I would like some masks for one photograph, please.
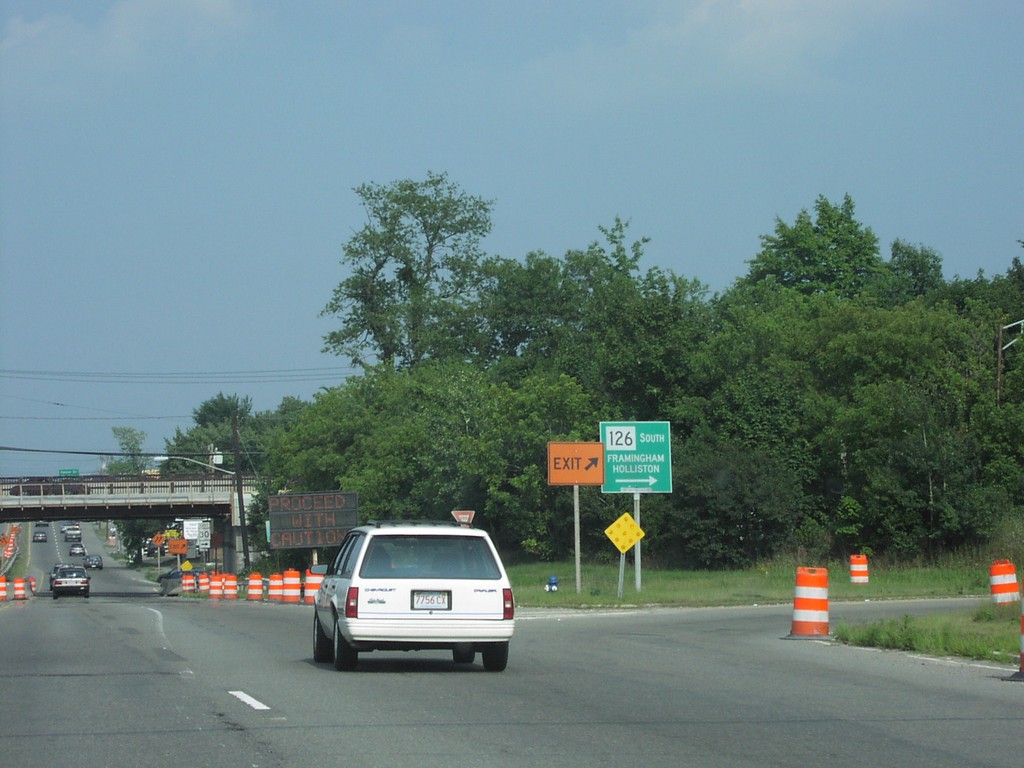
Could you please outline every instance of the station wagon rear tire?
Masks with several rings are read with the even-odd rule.
[[[313,613],[313,660],[316,662],[329,662],[333,660],[333,650],[331,638],[324,631],[321,623],[315,610]]]
[[[484,668],[488,671],[499,672],[506,669],[508,660],[509,646],[508,642],[488,644],[482,651],[482,659]]]
[[[335,621],[333,637],[333,660],[335,669],[339,671],[351,671],[355,669],[358,661],[358,653],[344,638],[340,629]]]

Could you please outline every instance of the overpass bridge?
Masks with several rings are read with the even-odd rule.
[[[227,518],[236,526],[240,518],[235,476],[226,474],[222,476],[175,475],[166,477],[149,475],[131,476],[98,475],[51,478],[0,478],[0,523],[32,521],[59,521],[69,519],[85,521],[147,519],[202,518]],[[247,507],[257,489],[255,476],[242,476],[243,502]]]

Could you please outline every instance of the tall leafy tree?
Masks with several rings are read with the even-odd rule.
[[[113,475],[139,475],[147,468],[148,458],[143,455],[143,448],[146,438],[146,432],[129,427],[113,427],[112,431],[119,445],[120,453],[118,457],[109,459],[106,463],[106,471]],[[150,520],[123,520],[120,524],[120,537],[126,553],[126,558],[129,565],[136,565],[140,559],[141,546],[158,527],[160,523]]]
[[[813,219],[806,209],[799,213],[794,224],[790,226],[777,217],[775,234],[762,236],[762,249],[750,263],[745,282],[752,283],[766,280],[807,293],[825,293],[849,298],[859,294],[882,268],[877,238],[869,227],[864,227],[856,220],[853,200],[847,194],[838,206],[820,195],[815,202]]]
[[[486,333],[487,351],[475,359],[484,360],[497,380],[517,381],[528,375],[543,372],[573,376],[592,396],[614,403],[616,415],[642,418],[658,416],[661,398],[674,391],[685,381],[688,356],[708,330],[705,289],[699,282],[687,280],[655,268],[643,274],[639,267],[646,239],[628,240],[628,223],[617,218],[610,227],[598,227],[604,238],[581,250],[571,250],[561,259],[533,252],[522,262],[490,262],[486,290],[481,292],[480,311]]]
[[[254,449],[252,405],[251,398],[219,393],[193,409],[193,425],[186,430],[177,428],[172,438],[165,442],[166,450],[169,455],[188,456],[205,463],[213,463],[217,455],[222,462],[221,468],[227,471],[234,470],[233,441],[233,419],[237,417],[238,428],[246,455],[251,457]],[[163,470],[186,474],[204,471],[192,462],[176,462],[172,459]],[[252,471],[252,462],[243,458],[243,471]]]
[[[112,432],[119,445],[120,451],[118,457],[107,459],[106,468],[107,473],[114,475],[123,475],[140,474],[147,468],[148,460],[143,454],[143,448],[146,438],[146,432],[129,427],[113,427]]]
[[[855,523],[871,534],[864,543],[875,548],[915,552],[955,546],[983,533],[990,525],[991,512],[971,505],[980,498],[970,490],[980,481],[977,438],[970,431],[971,414],[979,401],[992,397],[987,372],[989,351],[977,348],[970,325],[945,306],[928,307],[918,301],[890,310],[848,303],[838,305],[815,326],[820,354],[813,360],[820,387],[835,403],[834,419],[813,439],[819,455],[840,461],[832,470],[841,476],[841,494],[855,500],[863,518]]]
[[[916,298],[929,297],[941,289],[945,283],[942,271],[942,258],[935,250],[923,245],[914,246],[898,239],[892,243],[890,259],[887,265],[891,280],[891,295],[896,301],[903,302]]]
[[[424,181],[359,187],[370,221],[344,248],[351,275],[339,285],[324,314],[339,317],[342,327],[325,338],[325,350],[353,356],[367,374],[321,394],[271,441],[275,488],[356,490],[367,516],[445,516],[454,505],[476,508],[503,546],[543,558],[570,554],[565,497],[543,483],[544,447],[551,438],[592,439],[599,419],[669,419],[673,425],[676,493],[645,504],[646,550],[664,563],[733,567],[771,557],[788,547],[806,547],[925,553],[979,540],[1002,514],[1018,514],[1024,499],[1020,430],[1024,364],[1006,359],[1002,400],[995,395],[996,330],[1024,316],[1024,271],[1017,261],[1004,278],[942,281],[940,257],[931,249],[895,241],[889,262],[881,263],[874,233],[856,220],[851,198],[835,204],[820,196],[812,209],[766,236],[747,276],[709,302],[699,284],[660,270],[640,271],[644,240],[627,242],[625,222],[600,229],[604,240],[555,258],[538,251],[518,260],[482,256],[478,243],[489,227],[489,203],[466,195],[440,175]],[[584,551],[601,552],[608,511],[609,500],[589,493],[584,501]]]
[[[365,518],[448,518],[453,508],[476,509],[478,524],[489,529],[504,548],[546,557],[568,554],[572,548],[571,503],[548,487],[544,473],[547,443],[554,439],[594,439],[599,418],[580,386],[569,377],[544,374],[530,377],[515,386],[494,382],[475,367],[463,362],[427,362],[405,372],[380,367],[339,387],[320,393],[292,430],[275,438],[273,470],[279,485],[295,490],[339,489],[359,493],[360,514]]]
[[[344,246],[342,263],[352,272],[336,288],[321,315],[339,318],[342,326],[324,336],[325,351],[350,357],[354,364],[367,366],[379,363],[391,367],[409,367],[429,358],[453,355],[453,331],[466,322],[467,308],[472,305],[480,278],[481,240],[490,232],[492,202],[465,193],[444,174],[429,173],[424,181],[402,180],[389,185],[363,184],[355,189],[369,220]]]
[[[745,567],[778,554],[804,516],[801,483],[779,457],[732,438],[702,428],[678,447],[674,507],[663,528],[659,548],[673,554],[677,565],[694,568]]]

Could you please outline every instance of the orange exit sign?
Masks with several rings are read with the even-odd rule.
[[[548,485],[603,485],[605,476],[604,445],[600,442],[549,442],[547,455]]]

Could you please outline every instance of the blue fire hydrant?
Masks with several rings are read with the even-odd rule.
[[[553,575],[549,577],[548,581],[545,586],[545,591],[552,592],[558,592],[559,578]]]

